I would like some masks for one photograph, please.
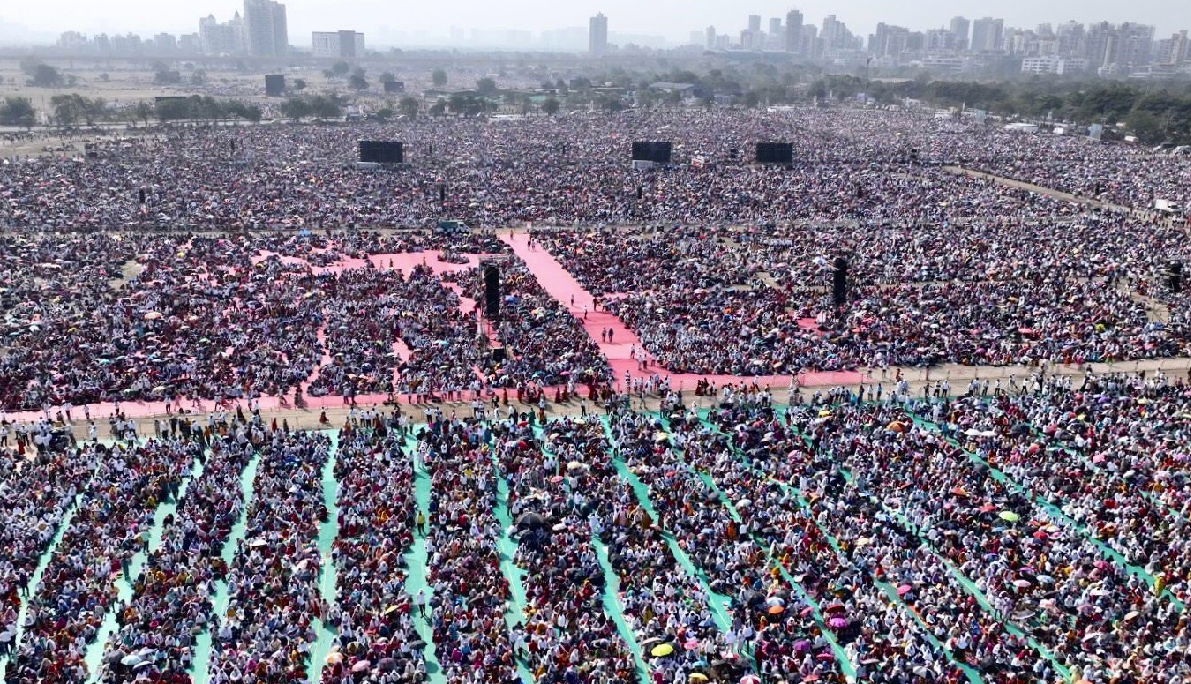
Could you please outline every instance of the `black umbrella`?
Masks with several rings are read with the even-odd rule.
[[[539,528],[545,526],[546,522],[544,518],[536,513],[529,512],[531,513],[525,513],[518,517],[516,521],[516,525],[532,528]]]

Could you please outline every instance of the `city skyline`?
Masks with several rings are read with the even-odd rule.
[[[768,28],[772,18],[785,18],[792,9],[801,12],[806,24],[820,24],[825,17],[834,14],[858,35],[868,36],[882,23],[923,31],[947,27],[952,16],[976,17],[991,16],[1002,19],[1006,27],[1031,28],[1044,23],[1134,22],[1154,26],[1156,35],[1165,35],[1191,27],[1191,3],[1145,0],[1125,5],[1094,2],[1057,1],[1040,10],[1036,4],[1015,0],[994,4],[978,2],[928,3],[895,8],[882,4],[807,2],[792,3],[761,0],[743,5],[704,2],[680,3],[670,0],[647,4],[602,0],[590,5],[534,6],[521,0],[494,5],[458,0],[412,11],[399,12],[378,0],[362,0],[330,7],[312,0],[290,0],[287,4],[290,45],[308,44],[296,38],[327,29],[329,25],[369,27],[371,46],[392,45],[395,36],[423,36],[422,45],[449,45],[458,30],[518,30],[536,33],[586,27],[591,16],[602,11],[620,34],[657,35],[676,46],[686,43],[692,30],[709,25],[734,33],[747,26],[748,15],[762,16],[762,29]],[[101,6],[72,0],[56,0],[14,13],[0,14],[0,42],[19,43],[21,34],[37,38],[29,43],[50,43],[60,32],[72,30],[87,34],[105,33],[153,35],[160,32],[189,33],[196,31],[198,18],[213,14],[223,22],[244,9],[242,0],[194,1],[149,6],[129,0],[111,0]]]

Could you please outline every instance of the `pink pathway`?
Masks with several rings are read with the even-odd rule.
[[[500,236],[528,266],[546,291],[582,321],[585,329],[606,356],[619,381],[628,370],[632,377],[644,377],[654,373],[671,378],[672,387],[691,390],[700,379],[712,380],[721,385],[728,382],[752,382],[777,388],[789,387],[790,375],[746,377],[719,375],[672,374],[657,366],[647,373],[639,372],[629,352],[634,345],[641,351],[639,339],[618,317],[606,312],[594,310],[594,298],[545,250],[530,250],[528,234],[522,233]],[[441,261],[438,252],[371,254],[367,260],[380,269],[397,268],[408,274],[416,265],[425,264],[437,275],[475,267],[486,255],[467,255],[467,264],[457,264]],[[165,402],[91,403],[90,412],[93,419],[104,420],[113,415],[118,407],[130,418],[165,415]],[[868,379],[856,372],[800,373],[798,382],[804,386],[855,384]],[[366,259],[346,259],[326,268],[314,268],[315,273],[338,273],[348,269],[365,267]],[[313,410],[344,405],[341,396],[312,397],[306,396],[306,406]],[[41,411],[0,412],[0,416],[12,421],[34,421],[44,416]],[[186,401],[181,404],[189,412],[211,412],[219,408],[214,401]],[[267,396],[259,399],[262,410],[274,410],[283,406],[279,397]],[[382,404],[389,397],[378,395],[357,395],[357,404]],[[599,343],[600,331],[612,328],[614,343]],[[400,340],[393,349],[407,359],[409,350]],[[475,307],[474,299],[461,298],[461,308],[465,311]],[[310,265],[307,261],[291,257],[281,257],[284,262]],[[229,402],[224,407],[233,410],[237,403],[247,409],[248,401]],[[319,374],[317,367],[302,385],[303,389]],[[78,420],[83,414],[82,406],[76,406],[71,413]],[[264,252],[251,259],[254,263],[263,260],[270,253]],[[404,395],[397,399],[402,403],[412,403],[412,397]],[[483,327],[492,340],[496,336],[489,325]],[[319,329],[319,341],[325,346],[325,330]],[[814,319],[799,322],[802,327],[809,328]],[[323,355],[319,367],[330,361],[329,355]],[[292,394],[285,399],[292,407]],[[584,306],[589,311],[584,321]],[[172,407],[175,412],[179,409],[176,403]]]
[[[627,372],[634,378],[657,374],[671,379],[671,387],[690,390],[702,379],[713,381],[718,385],[743,382],[778,388],[790,387],[791,375],[748,376],[681,374],[670,373],[659,366],[651,366],[649,371],[639,371],[636,360],[630,356],[632,348],[636,347],[638,356],[644,353],[652,362],[652,357],[642,349],[639,338],[618,316],[604,311],[595,311],[595,298],[549,253],[535,246],[532,250],[528,233],[503,234],[499,236],[528,267],[545,290],[580,320],[584,328],[609,361],[619,385]],[[804,386],[855,384],[864,380],[864,376],[857,372],[817,372],[799,374],[799,383]],[[601,333],[609,328],[613,331],[611,343],[601,342]]]

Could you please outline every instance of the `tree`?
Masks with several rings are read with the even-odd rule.
[[[394,114],[394,110],[390,107],[386,106],[378,110],[375,115],[377,119],[383,122],[387,121],[392,118]]]
[[[411,96],[405,96],[400,101],[399,106],[403,115],[409,119],[416,119],[420,109],[420,104],[418,100]]]
[[[167,70],[169,69],[157,71],[154,79],[155,83],[163,85],[181,83],[182,79],[181,74],[175,70]]]
[[[143,122],[147,124],[153,113],[153,108],[146,102],[143,101],[138,103],[134,109],[135,117]]]
[[[336,61],[331,68],[331,73],[337,77],[344,77],[350,72],[350,65],[345,61]]]
[[[300,120],[309,116],[312,114],[312,107],[306,98],[297,97],[295,98],[289,98],[281,107],[282,114],[289,118],[295,120]]]
[[[470,96],[458,92],[452,94],[448,100],[448,106],[451,112],[457,114],[462,114],[466,112],[470,103]]]
[[[555,97],[547,97],[542,105],[542,111],[548,115],[554,115],[560,110],[560,102]]]
[[[98,76],[98,80],[105,83],[110,81],[110,77],[108,73],[104,72],[106,73],[102,73]]]
[[[395,76],[390,72],[383,72],[379,77],[379,81],[382,83],[386,83],[393,82],[397,80]]]
[[[445,102],[440,99],[429,108],[429,114],[434,117],[440,117],[445,115],[447,106]]]
[[[305,90],[307,86],[307,82],[303,79],[295,79],[292,86],[295,91],[300,91]]]
[[[100,96],[95,98],[82,98],[84,102],[84,114],[85,120],[88,125],[92,125],[96,122],[108,118],[109,114],[107,101]]]
[[[358,91],[363,91],[368,89],[369,85],[368,81],[361,75],[357,73],[352,75],[349,79],[349,86]]]
[[[192,85],[199,86],[203,85],[206,81],[206,76],[205,71],[199,70],[191,73],[190,81]]]
[[[56,95],[51,98],[50,103],[54,111],[54,116],[60,126],[67,127],[73,126],[82,118],[85,107],[82,97],[77,94],[69,95]]]
[[[312,98],[310,103],[312,115],[317,119],[322,119],[337,118],[342,116],[342,104],[338,98],[321,95]]]
[[[31,102],[28,98],[14,97],[7,97],[0,107],[0,125],[32,127],[36,120],[35,112]]]
[[[59,71],[54,67],[44,64],[38,64],[34,67],[33,71],[31,84],[36,87],[60,87],[63,83],[63,78]]]
[[[492,78],[487,77],[477,80],[477,92],[484,96],[495,94],[497,89],[495,81]]]
[[[443,87],[447,84],[448,80],[447,74],[445,70],[441,68],[435,68],[432,73],[432,84],[437,88]]]
[[[192,117],[191,107],[192,107],[190,100],[186,99],[171,99],[158,100],[155,104],[155,111],[158,118],[162,122],[174,120],[188,119]]]

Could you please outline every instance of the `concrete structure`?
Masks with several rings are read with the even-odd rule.
[[[263,57],[281,57],[288,54],[289,48],[286,10],[285,5],[273,0],[244,0],[244,19],[246,51],[250,56]]]
[[[231,21],[219,23],[212,14],[199,20],[199,41],[200,49],[203,54],[213,56],[239,54],[245,52],[244,31],[244,22],[238,11]]]
[[[341,31],[321,32],[312,32],[312,55],[317,58],[353,59],[363,57],[365,52],[364,34],[351,30],[339,30]]]
[[[966,51],[969,45],[970,23],[964,16],[956,16],[951,19],[949,27],[953,42],[953,49],[960,51]]]
[[[798,9],[792,9],[786,14],[785,31],[785,51],[794,54],[801,54],[803,42],[802,39],[803,15]]]
[[[974,52],[998,52],[1002,50],[1004,43],[1004,19],[995,19],[990,16],[973,21],[970,48]]]
[[[607,18],[603,13],[599,13],[595,16],[590,18],[589,23],[589,52],[593,55],[597,56],[606,54],[608,47],[608,23]]]

